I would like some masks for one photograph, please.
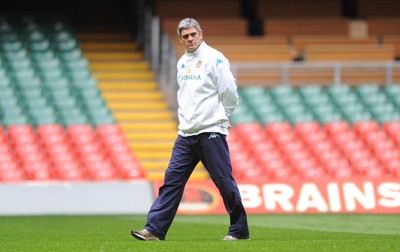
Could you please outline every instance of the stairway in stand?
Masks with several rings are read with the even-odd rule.
[[[177,136],[177,123],[174,112],[169,109],[161,91],[159,90],[155,76],[148,63],[144,58],[143,52],[121,18],[112,18],[109,12],[102,24],[104,15],[100,15],[96,18],[79,20],[80,22],[74,25],[81,48],[85,56],[89,61],[89,65],[94,77],[98,80],[99,87],[108,106],[112,110],[117,123],[120,124],[134,154],[139,160],[149,180],[162,180],[169,161],[174,141]],[[191,179],[207,179],[208,175],[203,166],[199,165],[194,172]],[[92,19],[96,22],[87,22]]]

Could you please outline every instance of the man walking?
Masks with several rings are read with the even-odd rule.
[[[229,150],[226,139],[229,125],[229,117],[235,109],[238,103],[238,96],[236,81],[231,72],[229,62],[222,53],[207,45],[203,40],[203,32],[198,22],[192,18],[185,18],[178,24],[177,33],[180,41],[185,47],[185,53],[177,63],[177,80],[180,88],[177,93],[179,126],[178,127],[178,136],[173,147],[171,159],[165,174],[164,183],[159,190],[159,194],[148,213],[147,222],[143,230],[131,230],[132,237],[142,240],[164,240],[174,218],[183,195],[185,186],[196,165],[201,161],[209,173],[211,178],[217,187],[222,197],[226,209],[230,217],[230,226],[227,234],[222,240],[230,240],[249,239],[249,233],[247,217],[235,179],[233,178]]]

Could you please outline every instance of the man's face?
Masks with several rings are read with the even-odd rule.
[[[203,33],[201,30],[199,31],[192,27],[193,28],[183,29],[181,31],[181,37],[179,38],[181,43],[185,46],[186,52],[188,52],[190,53],[196,50],[200,45],[203,38]]]

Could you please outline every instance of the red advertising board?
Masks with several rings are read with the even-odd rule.
[[[358,213],[400,213],[400,182],[395,180],[383,179],[381,180],[360,180],[338,181],[325,180],[311,181],[288,181],[275,180],[263,182],[243,181],[238,181],[238,185],[244,205],[248,213]],[[178,214],[216,214],[225,213],[225,211],[221,197],[218,190],[210,179],[209,181],[189,181],[186,186],[184,195],[178,210]],[[156,182],[154,184],[156,194],[162,182]]]

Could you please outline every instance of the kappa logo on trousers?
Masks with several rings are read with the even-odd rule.
[[[210,139],[219,138],[220,137],[219,134],[215,133],[211,133],[208,139]]]

